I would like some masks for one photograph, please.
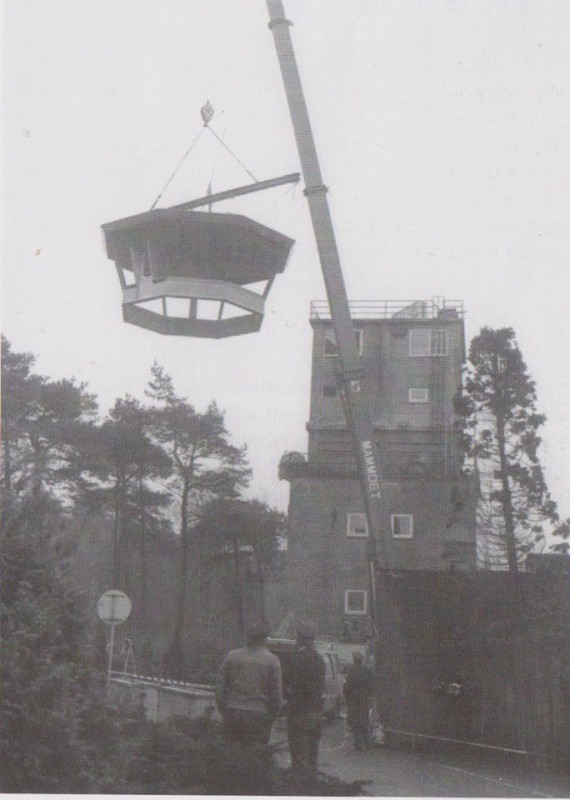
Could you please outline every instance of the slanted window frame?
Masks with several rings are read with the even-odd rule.
[[[354,589],[346,589],[344,595],[344,612],[346,615],[357,616],[366,616],[368,612],[368,593],[366,590]],[[351,595],[361,595],[364,601],[362,610],[355,610],[350,608],[350,599]]]
[[[369,536],[367,519],[365,514],[361,512],[349,512],[347,515],[347,537],[352,538],[366,538]],[[364,533],[356,532],[357,525],[356,522],[356,518],[359,518],[359,522],[364,522]]]
[[[333,327],[327,327],[324,332],[323,355],[328,358],[333,357],[338,357],[338,345],[336,341],[336,335]],[[363,329],[354,329],[358,351],[358,355],[361,356],[363,351],[364,334]],[[327,352],[327,344],[335,348],[334,352]]]
[[[413,539],[414,535],[414,523],[413,514],[396,513],[391,515],[391,525],[392,535],[394,539]],[[396,525],[395,523],[398,519],[398,529],[402,523],[400,522],[405,519],[409,524],[409,532],[403,533],[400,532],[396,533],[395,531]]]

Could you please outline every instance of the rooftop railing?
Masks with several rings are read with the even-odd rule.
[[[426,301],[400,301],[396,300],[360,301],[350,301],[349,305],[352,320],[392,319],[428,320],[435,319],[462,319],[464,315],[463,300],[447,300],[441,297],[436,297]],[[311,302],[310,320],[332,320],[328,302]]]

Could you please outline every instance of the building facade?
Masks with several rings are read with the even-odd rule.
[[[360,355],[367,374],[366,389],[381,457],[382,474],[390,489],[390,517],[396,570],[423,570],[472,569],[476,566],[475,481],[464,469],[460,432],[454,411],[454,397],[459,387],[466,354],[462,302],[439,299],[411,303],[387,302],[351,303],[351,312]],[[327,304],[313,304],[310,312],[313,332],[312,374],[307,454],[285,453],[280,464],[280,476],[290,482],[288,563],[289,607],[316,620],[323,634],[351,641],[360,641],[370,634],[368,570],[366,554],[368,531],[351,438],[347,429],[336,380],[337,346]]]

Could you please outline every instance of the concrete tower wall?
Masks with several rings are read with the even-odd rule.
[[[394,309],[394,304],[371,304],[363,316],[352,316],[362,361],[367,376],[366,387],[381,459],[383,477],[387,484],[396,570],[425,570],[470,569],[476,566],[475,510],[478,492],[473,477],[465,474],[453,402],[460,385],[465,353],[462,305],[408,304]],[[297,458],[283,473],[291,484],[289,516],[290,528],[288,552],[289,608],[310,615],[329,636],[359,639],[370,631],[367,613],[369,601],[364,510],[350,436],[347,430],[336,381],[338,359],[331,319],[317,314],[312,316],[313,342],[308,454],[305,460]]]

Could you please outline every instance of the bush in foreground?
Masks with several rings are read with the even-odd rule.
[[[294,795],[317,796],[356,796],[364,794],[362,782],[348,783],[320,774],[316,778],[294,779],[291,772],[276,765],[270,755],[255,749],[245,751],[222,740],[219,724],[203,719],[194,720],[178,717],[166,723],[150,725],[135,751],[122,785],[110,787],[108,791],[147,794],[194,794],[290,796]]]

